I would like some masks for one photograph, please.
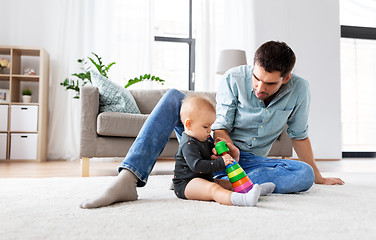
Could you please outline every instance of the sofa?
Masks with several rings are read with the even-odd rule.
[[[85,86],[81,88],[80,96],[81,98],[81,130],[80,155],[82,162],[82,176],[85,177],[89,176],[89,164],[90,158],[97,157],[124,157],[127,153],[146,119],[166,91],[166,89],[158,90],[129,90],[134,98],[141,114],[136,114],[113,112],[105,112],[99,113],[99,91],[98,87],[92,86]],[[292,156],[292,145],[287,135],[284,130],[281,135],[273,145],[271,150],[269,156],[286,158]],[[158,159],[173,159],[178,147],[178,142],[175,133],[173,132],[164,150]],[[201,92],[210,98],[215,102],[215,92]],[[186,94],[190,94],[190,91],[182,91]]]

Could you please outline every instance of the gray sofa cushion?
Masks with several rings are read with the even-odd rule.
[[[136,137],[141,128],[146,120],[149,114],[132,114],[128,113],[108,112],[103,112],[98,115],[97,120],[97,132],[99,135],[106,136],[130,137]]]
[[[156,105],[162,97],[167,90],[168,89],[162,89],[158,90],[151,90],[153,91],[147,90],[130,90],[131,93],[134,98],[139,109],[142,114],[150,114]]]
[[[97,120],[97,134],[103,136],[127,137],[137,137],[138,134],[144,123],[149,115],[150,114],[135,114],[112,112],[103,112],[98,115]],[[176,138],[174,131],[170,138]]]
[[[101,136],[128,137],[137,137],[138,133],[142,127],[147,118],[154,108],[158,102],[167,90],[168,89],[162,89],[160,90],[130,90],[130,92],[134,98],[136,102],[138,107],[142,114],[121,113],[117,112],[106,112],[100,113],[97,117],[97,134]],[[202,92],[200,93],[205,94],[215,103],[215,93],[209,92]],[[176,138],[174,131],[170,138]],[[188,91],[182,91],[186,94],[192,94]]]

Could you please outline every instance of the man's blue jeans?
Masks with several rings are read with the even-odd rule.
[[[145,186],[149,175],[162,151],[167,143],[173,130],[174,130],[179,138],[184,130],[184,127],[180,120],[180,112],[181,102],[186,96],[178,90],[172,89],[167,91],[158,103],[144,124],[138,135],[125,158],[119,167],[119,172],[124,168],[130,170],[139,178],[138,185],[140,187]],[[257,183],[272,182],[276,184],[275,193],[290,193],[308,190],[312,185],[314,181],[314,173],[312,169],[308,164],[298,161],[282,159],[271,159],[254,155],[250,153],[241,152],[239,162],[242,167],[249,176],[253,183]],[[226,179],[227,175],[223,171],[215,174],[217,178],[222,178]]]

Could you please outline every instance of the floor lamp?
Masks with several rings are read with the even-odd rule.
[[[217,74],[223,74],[228,70],[234,67],[247,64],[246,55],[245,51],[242,50],[232,49],[221,50],[219,57],[219,59],[216,71]]]

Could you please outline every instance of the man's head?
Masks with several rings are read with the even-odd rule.
[[[291,77],[291,72],[295,64],[295,55],[291,48],[287,44],[283,42],[269,41],[260,46],[257,50],[254,57],[254,67],[252,79],[254,93],[257,98],[261,100],[265,100],[272,96],[280,89],[282,85],[288,82]]]
[[[185,98],[182,103],[180,114],[181,120],[185,127],[185,131],[188,135],[193,137],[200,141],[205,141],[208,137],[211,131],[211,126],[214,122],[216,118],[216,113],[214,104],[204,96],[196,95],[190,95]]]
[[[258,65],[263,68],[268,72],[272,73],[272,72],[276,71],[280,72],[282,78],[287,77],[291,72],[295,64],[296,59],[295,55],[293,51],[286,43],[282,42],[273,41],[269,41],[261,45],[257,50],[254,56],[254,66]]]

